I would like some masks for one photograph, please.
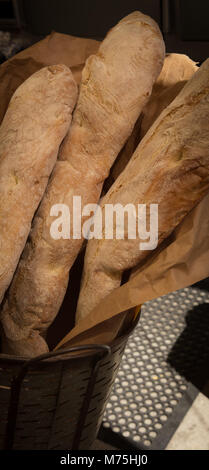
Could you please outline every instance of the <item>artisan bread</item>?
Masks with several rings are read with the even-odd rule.
[[[134,203],[136,208],[138,204],[146,204],[148,212],[150,204],[158,204],[158,245],[166,238],[181,221],[186,214],[198,203],[209,190],[209,58],[187,83],[172,103],[163,111],[140,143],[127,166],[103,199],[101,207],[104,215],[105,205],[119,203],[124,206],[129,203]],[[88,242],[85,259],[81,289],[77,309],[76,322],[88,315],[93,309],[98,307],[101,300],[120,285],[123,272],[135,266],[145,258],[151,252],[147,250],[143,251],[139,249],[139,236],[135,239],[128,239],[127,226],[124,239],[93,239]],[[149,226],[149,219],[147,215],[147,221]]]
[[[32,218],[43,195],[48,179],[56,160],[59,147],[69,128],[72,111],[76,101],[77,87],[69,69],[62,64],[43,68],[31,76],[17,89],[12,98],[0,128],[0,303],[11,281],[20,256],[26,242],[30,230]]]
[[[111,168],[108,178],[105,180],[102,191],[102,196],[104,196],[121,173],[124,169],[128,163],[135,150],[139,143],[141,139],[140,133],[141,129],[142,113],[141,113],[135,124],[134,128],[131,134],[118,156]]]
[[[166,55],[163,67],[158,78],[153,87],[152,93],[149,99],[137,121],[132,133],[117,158],[112,167],[109,175],[104,185],[103,194],[105,194],[126,166],[134,152],[140,141],[160,114],[176,97],[186,83],[198,69],[198,65],[185,54],[171,53]]]
[[[197,63],[184,54],[171,53],[166,55],[163,67],[159,76],[153,88],[152,94],[142,113],[142,118],[140,134],[140,138],[142,139],[151,126],[160,114],[173,100],[181,90],[185,84],[194,74],[198,69]]]
[[[29,240],[10,290],[2,314],[2,322],[6,338],[3,350],[27,356],[34,356],[47,350],[47,346],[42,336],[55,317],[62,303],[68,283],[69,271],[82,245],[82,238],[75,239],[71,238],[55,240],[50,236],[50,228],[53,218],[49,216],[51,208],[54,204],[63,203],[67,205],[72,216],[73,196],[81,196],[82,205],[89,203],[96,203],[99,199],[103,183],[116,157],[130,134],[141,111],[150,96],[153,85],[162,68],[165,50],[161,33],[156,23],[150,18],[139,12],[134,12],[123,19],[108,33],[96,54],[89,57],[83,70],[79,96],[70,131],[63,144],[60,155],[45,196],[35,219]]]

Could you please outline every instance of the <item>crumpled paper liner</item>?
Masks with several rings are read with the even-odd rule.
[[[80,83],[82,69],[88,56],[96,52],[99,46],[99,42],[91,39],[85,39],[63,34],[52,32],[50,35],[28,48],[22,51],[0,66],[0,95],[1,99],[0,114],[0,122],[1,122],[8,106],[11,97],[18,86],[32,74],[44,66],[62,63],[66,65],[70,68],[77,83]]]
[[[111,292],[87,317],[79,322],[60,342],[57,347],[66,346],[77,344],[82,344],[84,339],[86,343],[93,343],[99,339],[103,343],[112,341],[114,337],[118,314],[145,302],[193,284],[209,276],[209,193],[185,218],[168,239],[155,251],[151,253],[147,261],[133,270],[130,279],[127,283]],[[111,331],[111,320],[113,327],[113,335]],[[121,316],[118,320],[121,328]]]
[[[193,284],[209,276],[209,195],[207,195],[196,208],[192,210],[171,235],[158,249],[151,253],[148,259],[132,271],[129,281],[114,291],[103,300],[99,306],[77,325],[68,332],[72,326],[72,319],[68,316],[73,314],[67,295],[64,301],[65,307],[65,314],[62,319],[66,322],[65,327],[67,334],[59,343],[56,348],[86,343],[109,343],[128,326],[128,321],[133,322],[136,316],[135,309],[127,314],[127,310],[140,305],[147,301]],[[57,33],[52,33],[43,40],[21,52],[11,59],[0,66],[0,93],[1,101],[0,120],[2,120],[10,99],[16,88],[29,76],[43,66],[59,63],[63,63],[70,67],[78,84],[79,83],[83,66],[87,57],[97,51],[99,43],[95,40],[79,38]],[[73,294],[70,283],[69,291]],[[55,336],[52,342],[56,343]]]

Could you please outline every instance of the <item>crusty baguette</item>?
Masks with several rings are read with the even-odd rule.
[[[89,57],[83,71],[79,97],[69,134],[65,140],[60,153],[60,159],[56,166],[45,197],[36,216],[30,238],[25,250],[2,313],[2,322],[7,339],[5,351],[28,356],[34,356],[47,350],[47,345],[41,337],[58,312],[64,297],[68,283],[69,271],[82,245],[82,239],[66,239],[54,240],[50,234],[50,228],[53,218],[49,216],[52,205],[64,202],[69,208],[72,216],[73,195],[82,196],[82,205],[98,201],[104,181],[114,160],[130,134],[139,114],[150,96],[153,84],[159,74],[163,64],[165,52],[164,43],[158,26],[152,19],[138,12],[134,12],[118,23],[108,34],[100,46],[97,54]]]
[[[197,64],[185,54],[171,53],[166,55],[163,67],[159,76],[153,88],[152,94],[147,104],[143,109],[140,136],[141,140],[160,114],[173,100],[181,90],[185,84],[194,74],[198,69]]]
[[[138,146],[128,165],[103,199],[102,204],[103,216],[105,204],[114,204],[119,203],[124,206],[128,203],[149,205],[153,203],[159,205],[158,218],[159,216],[158,244],[170,234],[183,218],[201,199],[209,190],[209,58],[187,83],[175,100],[163,111]],[[139,251],[139,238],[133,239],[128,239],[126,230],[124,240],[112,239],[90,240],[87,245],[81,289],[77,309],[76,321],[84,317],[98,305],[103,298],[120,285],[123,271],[136,265],[146,257],[150,251]]]
[[[4,294],[10,283],[29,233],[33,216],[41,199],[57,157],[59,147],[69,128],[71,117],[77,94],[75,82],[69,69],[62,64],[49,67],[45,67],[31,76],[17,89],[12,98],[0,128],[0,303]]]
[[[128,163],[135,150],[139,143],[141,139],[140,135],[141,129],[142,113],[141,113],[135,124],[135,125],[131,134],[118,156],[113,165],[110,171],[108,178],[105,180],[102,191],[102,196],[104,196],[121,173],[124,169]]]
[[[166,55],[162,69],[158,78],[153,87],[152,93],[147,103],[137,121],[132,133],[117,158],[112,167],[109,175],[103,187],[103,194],[105,194],[126,166],[139,143],[154,122],[160,114],[176,97],[186,83],[198,69],[198,65],[185,54],[171,53]]]

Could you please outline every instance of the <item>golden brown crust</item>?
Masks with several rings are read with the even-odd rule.
[[[10,283],[26,241],[30,228],[32,219],[46,187],[48,179],[56,160],[60,144],[67,132],[70,122],[72,109],[75,103],[76,86],[70,71],[65,65],[57,65],[44,68],[34,74],[17,89],[12,98],[5,116],[0,128],[0,252],[0,302]]]
[[[175,98],[189,79],[191,78],[198,69],[197,64],[186,55],[184,54],[171,53],[166,55],[163,67],[159,76],[153,88],[153,91],[149,101],[143,110],[142,115],[140,138],[142,139],[151,126],[160,114]]]
[[[152,93],[149,100],[138,119],[132,133],[117,158],[112,168],[103,188],[103,194],[105,194],[126,166],[139,143],[154,122],[160,114],[176,97],[186,83],[198,69],[197,64],[184,54],[171,53],[166,55],[162,70],[158,78],[153,87]]]
[[[153,84],[160,72],[163,63],[165,51],[162,36],[156,23],[150,18],[136,11],[124,19],[110,31],[100,46],[98,53],[88,58],[83,71],[80,93],[69,134],[65,140],[60,153],[60,159],[55,168],[44,199],[35,219],[31,235],[11,288],[2,315],[4,325],[6,317],[10,316],[10,325],[6,334],[10,339],[10,349],[14,347],[14,352],[18,354],[18,341],[23,340],[27,346],[27,339],[31,338],[31,331],[38,330],[42,334],[53,320],[59,309],[67,287],[69,271],[82,245],[82,240],[52,240],[49,230],[52,219],[49,215],[51,205],[62,202],[68,205],[72,214],[73,195],[82,196],[82,205],[98,201],[103,183],[115,158],[124,144],[151,92]],[[43,340],[34,339],[34,355],[43,351]],[[32,354],[25,346],[25,355]]]
[[[142,204],[159,204],[159,243],[170,234],[183,218],[201,199],[209,191],[209,129],[208,125],[209,115],[209,58],[194,75],[175,99],[161,114],[140,143],[126,168],[103,199],[102,204],[103,212],[105,203],[114,204],[119,202],[125,206],[127,203]],[[126,231],[124,240],[92,240],[88,242],[85,261],[82,284],[77,309],[77,321],[85,316],[100,303],[101,299],[120,285],[123,271],[137,265],[149,252],[139,250],[139,238],[132,240],[128,239]]]

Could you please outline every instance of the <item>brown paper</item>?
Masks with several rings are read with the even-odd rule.
[[[103,300],[100,305],[66,335],[60,342],[57,347],[86,343],[108,343],[116,337],[127,320],[127,315],[126,311],[147,301],[195,283],[209,276],[209,194],[203,200],[182,222],[173,233],[144,263],[133,270],[129,281],[114,291]],[[63,63],[70,67],[76,80],[80,82],[81,71],[87,57],[98,49],[98,42],[90,39],[83,39],[57,33],[52,33],[42,41],[21,52],[11,59],[0,66],[0,86],[1,108],[0,120],[2,120],[11,96],[17,87],[31,74],[45,65],[50,65],[58,63]],[[66,331],[70,330],[71,321],[65,325]],[[133,311],[129,315],[133,321]],[[65,315],[66,323],[69,318]],[[65,304],[68,300],[66,295]],[[72,294],[70,283],[69,288]]]
[[[111,335],[111,326],[110,319],[114,319],[113,324],[115,327],[115,317],[119,313],[158,297],[193,284],[209,276],[209,195],[207,195],[185,218],[172,234],[157,251],[152,253],[147,261],[139,267],[134,269],[130,279],[127,283],[111,292],[85,319],[81,320],[57,346],[60,347],[64,345],[79,344],[83,342],[83,338],[85,338],[85,342],[94,343],[99,337],[103,343],[114,340],[115,329]],[[108,322],[107,330],[104,321]]]
[[[71,70],[76,81],[79,83],[82,69],[88,56],[96,52],[99,46],[99,42],[95,40],[79,38],[68,35],[53,32],[44,39],[19,53],[4,63],[0,67],[0,95],[1,99],[0,118],[1,123],[11,97],[18,86],[32,74],[44,66],[62,63],[68,66]]]

